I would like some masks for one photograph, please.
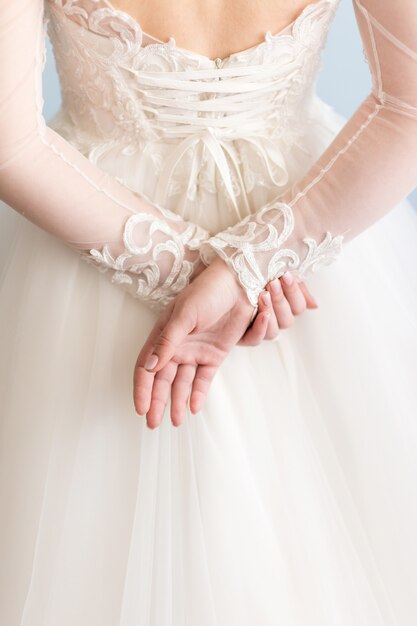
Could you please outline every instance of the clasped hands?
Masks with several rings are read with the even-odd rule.
[[[168,401],[171,395],[171,421],[174,426],[180,426],[185,419],[188,402],[191,413],[196,414],[202,407],[215,374],[234,345],[256,346],[265,339],[275,339],[281,329],[291,327],[295,317],[308,309],[318,308],[303,282],[298,283],[289,273],[269,283],[259,297],[259,304],[255,318],[251,323],[254,310],[234,273],[223,260],[219,257],[193,279],[189,285],[172,300],[157,320],[137,359],[134,372],[134,401],[136,412],[140,415],[146,415],[147,426],[153,430],[160,424]]]

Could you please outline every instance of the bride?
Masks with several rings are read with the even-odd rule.
[[[93,0],[0,0],[0,22],[0,438],[0,617],[6,626],[342,626],[412,626],[417,616],[415,589],[417,502],[417,364],[417,216],[404,198],[417,184],[417,10],[413,0],[352,0],[373,82],[373,90],[346,124],[314,93],[321,51],[339,0],[176,3]],[[45,25],[54,46],[64,105],[48,127],[41,115]]]

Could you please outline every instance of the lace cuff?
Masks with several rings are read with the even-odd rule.
[[[305,175],[278,198],[241,222],[214,236],[202,245],[202,258],[209,261],[216,252],[231,266],[245,289],[252,304],[256,307],[258,295],[268,281],[288,270],[300,279],[334,260],[339,255],[343,244],[361,233],[384,216],[417,185],[417,172],[415,156],[417,140],[417,28],[415,0],[402,0],[399,4],[381,0],[354,0],[355,13],[372,77],[373,89],[320,157]]]
[[[315,239],[306,237],[297,244],[294,240],[289,247],[285,246],[294,231],[294,215],[290,206],[279,200],[275,200],[266,205],[253,215],[249,215],[239,223],[212,237],[201,245],[200,254],[204,264],[210,264],[217,254],[227,262],[244,288],[251,304],[257,308],[259,295],[269,281],[289,271],[300,281],[309,273],[330,264],[338,257],[342,250],[343,234],[333,237],[328,231],[321,242],[317,243]]]
[[[96,166],[63,137],[47,126],[42,115],[42,71],[45,55],[44,1],[36,0],[24,3],[17,0],[2,4],[0,26],[0,58],[5,59],[0,88],[0,198],[26,218],[78,251],[84,259],[96,265],[98,270],[106,272],[113,282],[120,285],[155,310],[161,310],[203,267],[198,251],[200,243],[209,238],[209,233],[196,225],[185,221],[177,214],[161,207]]]
[[[174,297],[187,286],[200,267],[204,267],[199,254],[200,245],[210,237],[209,232],[191,222],[185,222],[181,218],[157,205],[152,203],[152,213],[143,212],[134,214],[127,220],[124,226],[122,242],[107,244],[100,248],[92,248],[81,253],[81,258],[87,262],[96,266],[101,271],[109,274],[111,282],[120,285],[133,296],[143,301],[156,312],[161,312]]]

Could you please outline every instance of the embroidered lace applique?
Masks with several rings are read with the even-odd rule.
[[[417,141],[417,68],[415,0],[393,4],[387,0],[353,0],[373,80],[373,90],[319,158],[303,159],[317,137],[310,127],[324,118],[315,115],[314,85],[322,47],[338,0],[321,0],[305,9],[288,34],[268,35],[262,43],[219,62],[176,46],[175,41],[145,45],[139,24],[100,0],[48,0],[49,26],[62,83],[64,105],[58,134],[42,118],[41,76],[44,59],[43,0],[5,2],[0,45],[0,57],[18,62],[4,64],[0,96],[0,192],[3,200],[40,227],[67,242],[137,296],[151,303],[166,302],[189,280],[191,269],[214,253],[226,257],[254,304],[255,296],[271,277],[288,269],[301,278],[337,258],[344,244],[383,216],[416,186],[415,148]],[[185,214],[192,198],[192,216],[201,218],[202,231]],[[135,172],[152,172],[139,178],[145,189],[135,187]],[[260,203],[248,189],[268,192]],[[122,182],[114,170],[106,174],[106,156],[111,170],[120,164]],[[227,222],[218,229],[216,219]]]
[[[167,42],[144,43],[145,36],[137,22],[125,12],[115,9],[105,0],[49,0],[51,18],[49,31],[57,59],[66,111],[72,122],[71,137],[78,137],[77,147],[94,163],[116,148],[126,154],[147,152],[153,160],[158,177],[156,202],[164,206],[174,206],[175,198],[185,196],[189,202],[204,201],[202,191],[215,196],[221,190],[230,217],[241,218],[254,210],[250,195],[258,187],[270,188],[272,184],[283,189],[289,182],[286,155],[296,145],[303,151],[302,138],[310,122],[306,104],[310,100],[319,59],[319,51],[323,46],[328,25],[333,16],[338,0],[320,0],[306,7],[290,27],[275,35],[267,33],[263,42],[246,50],[232,54],[220,63],[177,46],[174,37]],[[212,161],[219,176],[213,174]],[[91,137],[94,127],[96,138]]]
[[[300,281],[311,271],[315,271],[333,262],[341,252],[343,236],[332,237],[328,231],[319,245],[313,238],[303,238],[302,242],[307,249],[297,252],[290,247],[283,247],[294,231],[294,215],[292,209],[284,203],[276,201],[265,206],[254,215],[248,216],[238,224],[212,237],[201,245],[200,254],[205,264],[211,264],[217,253],[233,269],[246,292],[249,300],[253,306],[257,308],[259,295],[269,281],[281,276],[287,271],[291,271]]]
[[[260,293],[271,279],[289,271],[300,279],[319,268],[332,263],[340,255],[347,232],[350,239],[370,225],[394,205],[397,196],[393,189],[402,188],[404,197],[417,184],[417,171],[414,164],[407,165],[407,154],[413,154],[417,140],[417,52],[391,32],[366,6],[375,4],[366,0],[355,0],[355,8],[373,81],[373,91],[328,149],[306,175],[284,194],[235,225],[214,236],[202,245],[200,253],[205,262],[211,262],[214,253],[222,257],[234,271],[245,290],[251,303],[256,307]],[[415,7],[405,1],[403,9],[395,8],[399,30],[405,29],[406,17],[415,14]],[[383,171],[389,182],[385,187],[385,195],[381,195],[381,178]],[[380,146],[381,139],[385,148],[382,153],[372,146]],[[386,20],[386,7],[381,7],[381,18]],[[404,35],[408,41],[414,41],[407,30]],[[393,174],[391,162],[397,165]],[[397,168],[401,161],[403,169]]]
[[[111,244],[106,244],[100,249],[93,248],[81,254],[82,259],[97,266],[104,272],[112,270],[111,278],[112,282],[121,285],[132,295],[147,303],[154,311],[159,312],[181,291],[188,285],[200,260],[198,251],[203,241],[207,240],[209,235],[205,230],[191,223],[184,223],[180,217],[176,217],[170,212],[153,204],[154,213],[137,213],[128,218],[124,227],[123,238],[124,250],[120,253],[114,254]],[[160,212],[160,218],[155,216],[156,211]]]

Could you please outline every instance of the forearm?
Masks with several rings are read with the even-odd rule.
[[[417,105],[414,111],[398,108],[394,111],[378,95],[371,93],[305,177],[295,183],[280,199],[291,207],[296,214],[295,235],[310,234],[317,237],[329,230],[336,235],[343,233],[345,242],[351,240],[380,219],[413,190],[417,183],[417,163],[415,157],[417,142]]]
[[[407,30],[402,41],[388,32],[367,10],[364,5],[371,6],[379,19],[387,19],[384,2],[373,0],[355,0],[355,7],[374,82],[372,94],[366,99],[309,172],[283,195],[236,225],[217,235],[202,245],[201,254],[208,263],[215,253],[221,255],[236,273],[254,307],[260,292],[269,280],[289,270],[300,278],[335,260],[342,251],[342,243],[350,240],[380,219],[417,185],[417,164],[415,156],[417,141],[417,52],[409,47],[410,29],[417,35],[417,7],[409,0],[403,0],[397,7],[397,31]]]
[[[198,252],[199,244],[210,235],[195,224],[186,222],[173,212],[168,211],[129,189],[94,165],[56,132],[46,126],[41,113],[42,96],[40,92],[44,41],[42,4],[41,0],[19,0],[12,3],[1,2],[0,24],[2,71],[0,86],[0,198],[32,222],[82,253],[83,258],[90,260],[100,268],[111,270],[112,279],[155,308],[161,308],[187,284],[201,264]]]

